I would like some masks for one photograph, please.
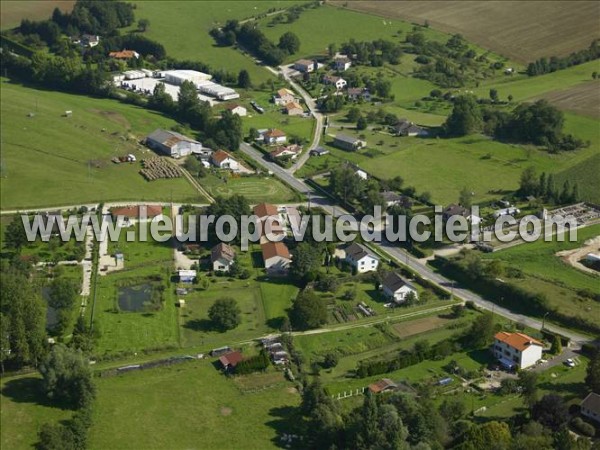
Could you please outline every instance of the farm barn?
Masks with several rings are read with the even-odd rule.
[[[176,132],[160,129],[158,129],[146,137],[145,142],[148,147],[163,154],[176,158],[187,156],[193,153],[200,153],[202,150],[202,145],[201,143]]]

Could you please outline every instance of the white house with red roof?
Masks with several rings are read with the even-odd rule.
[[[523,333],[511,333],[502,331],[497,333],[494,337],[495,341],[492,347],[492,351],[494,355],[504,367],[511,369],[517,368],[522,369],[535,365],[542,357],[543,343]]]
[[[276,129],[268,129],[262,135],[264,143],[269,145],[274,144],[282,144],[286,142],[287,138],[286,134],[282,130]]]
[[[240,165],[237,160],[236,160],[228,153],[223,150],[218,150],[211,155],[211,161],[214,165],[220,169],[224,169],[236,171],[240,170]]]

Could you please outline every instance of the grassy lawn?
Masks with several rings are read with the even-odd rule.
[[[221,179],[212,173],[199,180],[203,187],[213,196],[219,196],[228,197],[237,194],[245,196],[252,203],[258,203],[267,201],[271,202],[280,203],[290,202],[296,199],[294,192],[276,178],[267,176],[236,177],[232,177],[226,172]]]
[[[170,281],[172,270],[172,247],[170,243],[149,242],[126,242],[126,233],[121,233],[119,242],[109,244],[109,255],[118,250],[123,251],[125,262],[124,270],[98,276],[97,295],[94,311],[94,321],[100,332],[96,350],[98,356],[104,353],[129,352],[179,346],[179,332],[177,324],[177,314],[175,304],[174,287]],[[122,310],[119,306],[119,285],[139,285],[157,282],[165,288],[162,294],[162,307],[157,310],[147,310],[136,312]],[[89,315],[92,308],[88,307]]]
[[[2,154],[0,188],[1,209],[14,209],[27,207],[60,205],[117,200],[170,200],[190,202],[201,202],[205,201],[184,178],[147,182],[138,172],[141,167],[139,159],[154,155],[137,143],[140,139],[158,127],[169,128],[175,125],[174,121],[154,112],[115,101],[28,88],[2,80]],[[139,161],[133,164],[114,164],[110,160],[113,156],[134,153]],[[74,111],[72,117],[62,117],[66,110]],[[32,112],[34,117],[27,117]]]

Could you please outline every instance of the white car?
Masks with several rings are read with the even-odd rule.
[[[564,363],[567,366],[571,368],[575,367],[576,364],[575,364],[574,360],[569,358],[570,359],[565,360]]]

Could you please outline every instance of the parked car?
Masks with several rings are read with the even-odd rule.
[[[564,363],[566,366],[571,368],[575,367],[576,364],[575,364],[574,360],[569,358],[570,359],[565,360]]]

